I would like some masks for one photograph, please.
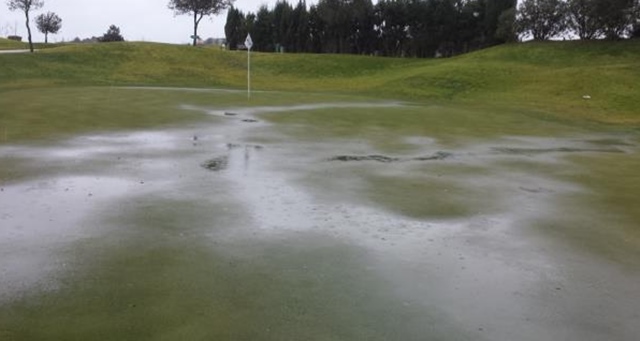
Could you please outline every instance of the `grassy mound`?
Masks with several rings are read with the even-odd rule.
[[[25,43],[16,41],[3,38],[0,38],[0,50],[1,50],[23,49],[28,48],[28,45]]]
[[[638,88],[640,81],[640,41],[621,42],[569,42],[531,43],[501,46],[454,58],[437,60],[401,59],[362,56],[252,53],[252,78],[254,88],[264,90],[287,90],[344,93],[427,102],[443,102],[488,107],[534,109],[542,114],[569,119],[585,119],[609,123],[640,124]],[[150,43],[115,43],[111,44],[71,45],[41,51],[32,55],[0,55],[0,91],[58,85],[140,85],[243,88],[246,84],[246,52]]]

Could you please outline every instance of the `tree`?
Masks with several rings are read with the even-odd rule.
[[[45,35],[45,44],[48,43],[48,33],[56,34],[61,28],[62,19],[56,14],[52,12],[47,12],[49,13],[39,15],[36,19],[37,29]]]
[[[621,38],[630,31],[634,20],[634,6],[635,8],[634,0],[595,0],[595,10],[598,15],[600,26],[606,38],[612,40]]]
[[[100,42],[113,42],[124,41],[123,37],[120,33],[120,28],[114,25],[111,25],[108,30],[102,37],[98,38],[99,43]]]
[[[30,17],[29,15],[32,10],[36,10],[40,8],[44,5],[43,0],[9,0],[7,3],[10,10],[13,11],[18,10],[22,11],[25,15],[27,32],[28,32],[28,40],[31,52],[35,52],[34,51],[32,40],[32,36],[30,26]]]
[[[509,9],[502,12],[498,19],[498,25],[495,34],[495,38],[500,41],[507,42],[513,42],[517,40],[517,36],[515,28],[516,9],[513,7]]]
[[[408,11],[409,0],[392,1],[394,0],[381,0],[377,3],[375,12],[376,18],[375,26],[378,28],[379,42],[382,53],[386,56],[400,57],[405,55],[410,38],[406,20],[409,16]]]
[[[308,14],[308,32],[310,37],[309,41],[308,52],[316,53],[320,53],[322,52],[325,39],[325,28],[326,24],[321,17],[316,5],[312,5],[309,9]]]
[[[634,11],[635,15],[633,28],[631,33],[631,37],[634,38],[640,38],[640,0],[636,0],[636,5],[635,3]]]
[[[515,20],[515,16],[514,18],[507,17],[515,12],[506,12],[517,6],[517,0],[484,0],[484,23],[485,37],[489,45],[493,45],[505,42],[504,38],[508,37],[508,34],[504,33],[510,29],[505,27],[500,27],[501,24],[507,24],[511,19]],[[497,33],[500,28],[501,32]],[[500,21],[502,15],[502,23]]]
[[[317,4],[317,10],[321,20],[324,24],[324,33],[323,52],[332,53],[344,53],[349,52],[347,40],[351,32],[349,25],[351,20],[351,15],[348,11],[349,2],[346,0],[319,0]]]
[[[589,40],[598,38],[602,33],[602,28],[596,6],[596,0],[569,0],[567,8],[568,16],[568,26],[583,40]]]
[[[566,3],[560,0],[524,0],[518,8],[516,23],[519,33],[524,34],[530,34],[534,40],[547,40],[562,33],[566,30]]]
[[[199,23],[204,16],[209,16],[218,14],[223,10],[231,6],[234,0],[170,0],[168,7],[175,12],[176,15],[181,15],[188,14],[193,15],[193,23],[194,29],[192,39],[193,37],[193,46],[197,45],[198,34],[197,34]]]
[[[272,12],[272,22],[274,29],[274,41],[276,44],[276,52],[280,52],[284,49],[286,51],[292,50],[294,33],[293,28],[293,7],[287,2],[279,0],[276,3]]]
[[[485,7],[484,0],[457,0],[456,6],[458,13],[455,28],[458,53],[465,53],[491,44],[493,42],[487,40],[484,29],[485,25],[484,11]],[[504,38],[504,34],[506,29],[515,30],[511,21],[511,27],[507,27],[502,24],[498,24],[500,32],[496,31],[497,40]],[[515,8],[514,13],[512,21],[515,21]]]
[[[257,51],[267,52],[268,51],[274,51],[275,47],[274,38],[274,34],[273,15],[266,5],[262,5],[255,16],[255,21],[251,33],[253,39],[254,45],[253,49]]]
[[[371,0],[352,0],[348,9],[348,10],[352,15],[350,25],[350,33],[349,40],[351,47],[350,53],[361,54],[371,54],[375,49],[375,41],[376,33],[374,29],[374,6]]]
[[[306,52],[309,47],[309,42],[311,38],[309,23],[310,20],[309,17],[306,4],[303,0],[300,0],[297,5],[292,14],[293,20],[294,31],[293,36],[293,48],[292,52]]]
[[[246,32],[243,32],[243,25],[245,20],[245,16],[242,12],[232,6],[228,11],[227,16],[227,20],[225,26],[225,33],[227,44],[229,50],[233,50],[237,49],[238,45],[242,43],[244,38],[243,33],[246,37]]]

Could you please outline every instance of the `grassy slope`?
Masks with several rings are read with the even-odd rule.
[[[28,45],[22,42],[15,41],[3,38],[0,38],[0,50],[4,50],[21,49],[28,48]]]
[[[438,101],[475,106],[509,108],[521,107],[568,119],[580,118],[610,123],[639,124],[640,116],[636,108],[640,107],[639,87],[640,77],[640,41],[623,42],[572,42],[532,43],[502,46],[446,60],[397,59],[354,56],[288,54],[252,54],[253,84],[256,89],[310,91],[350,93],[418,101]],[[146,85],[243,88],[246,81],[246,53],[150,43],[117,43],[113,44],[73,45],[51,49],[32,55],[0,55],[0,91],[55,85]],[[592,95],[592,100],[583,100],[582,95]]]
[[[19,42],[2,38],[0,38],[0,51],[5,50],[10,50],[29,49],[29,46],[27,42]],[[51,48],[58,47],[65,45],[64,43],[51,43],[47,44],[43,43],[38,43],[34,42],[34,48],[39,49]]]

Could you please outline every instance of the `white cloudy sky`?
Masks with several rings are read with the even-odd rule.
[[[93,36],[100,36],[105,33],[111,24],[118,26],[126,40],[141,41],[151,41],[175,43],[187,43],[192,32],[192,17],[186,16],[174,16],[173,12],[167,8],[168,0],[44,0],[44,7],[31,15],[32,18],[43,12],[51,11],[57,13],[63,20],[61,31],[56,35],[50,36],[50,41],[71,40],[76,37],[85,38]],[[26,29],[24,23],[24,14],[20,12],[11,12],[6,5],[6,0],[0,0],[0,36],[14,34],[14,30],[26,40]],[[198,35],[204,38],[213,37],[224,37],[224,26],[227,11],[213,18],[204,18],[201,22]],[[262,3],[272,6],[277,0],[236,0],[234,6],[244,11],[256,12]],[[35,23],[31,28],[35,41],[44,41],[44,36],[35,29]],[[306,1],[311,3],[316,1]]]

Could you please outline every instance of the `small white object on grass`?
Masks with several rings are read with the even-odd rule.
[[[591,96],[589,95],[583,95],[582,98],[586,100],[590,100],[591,98]]]

